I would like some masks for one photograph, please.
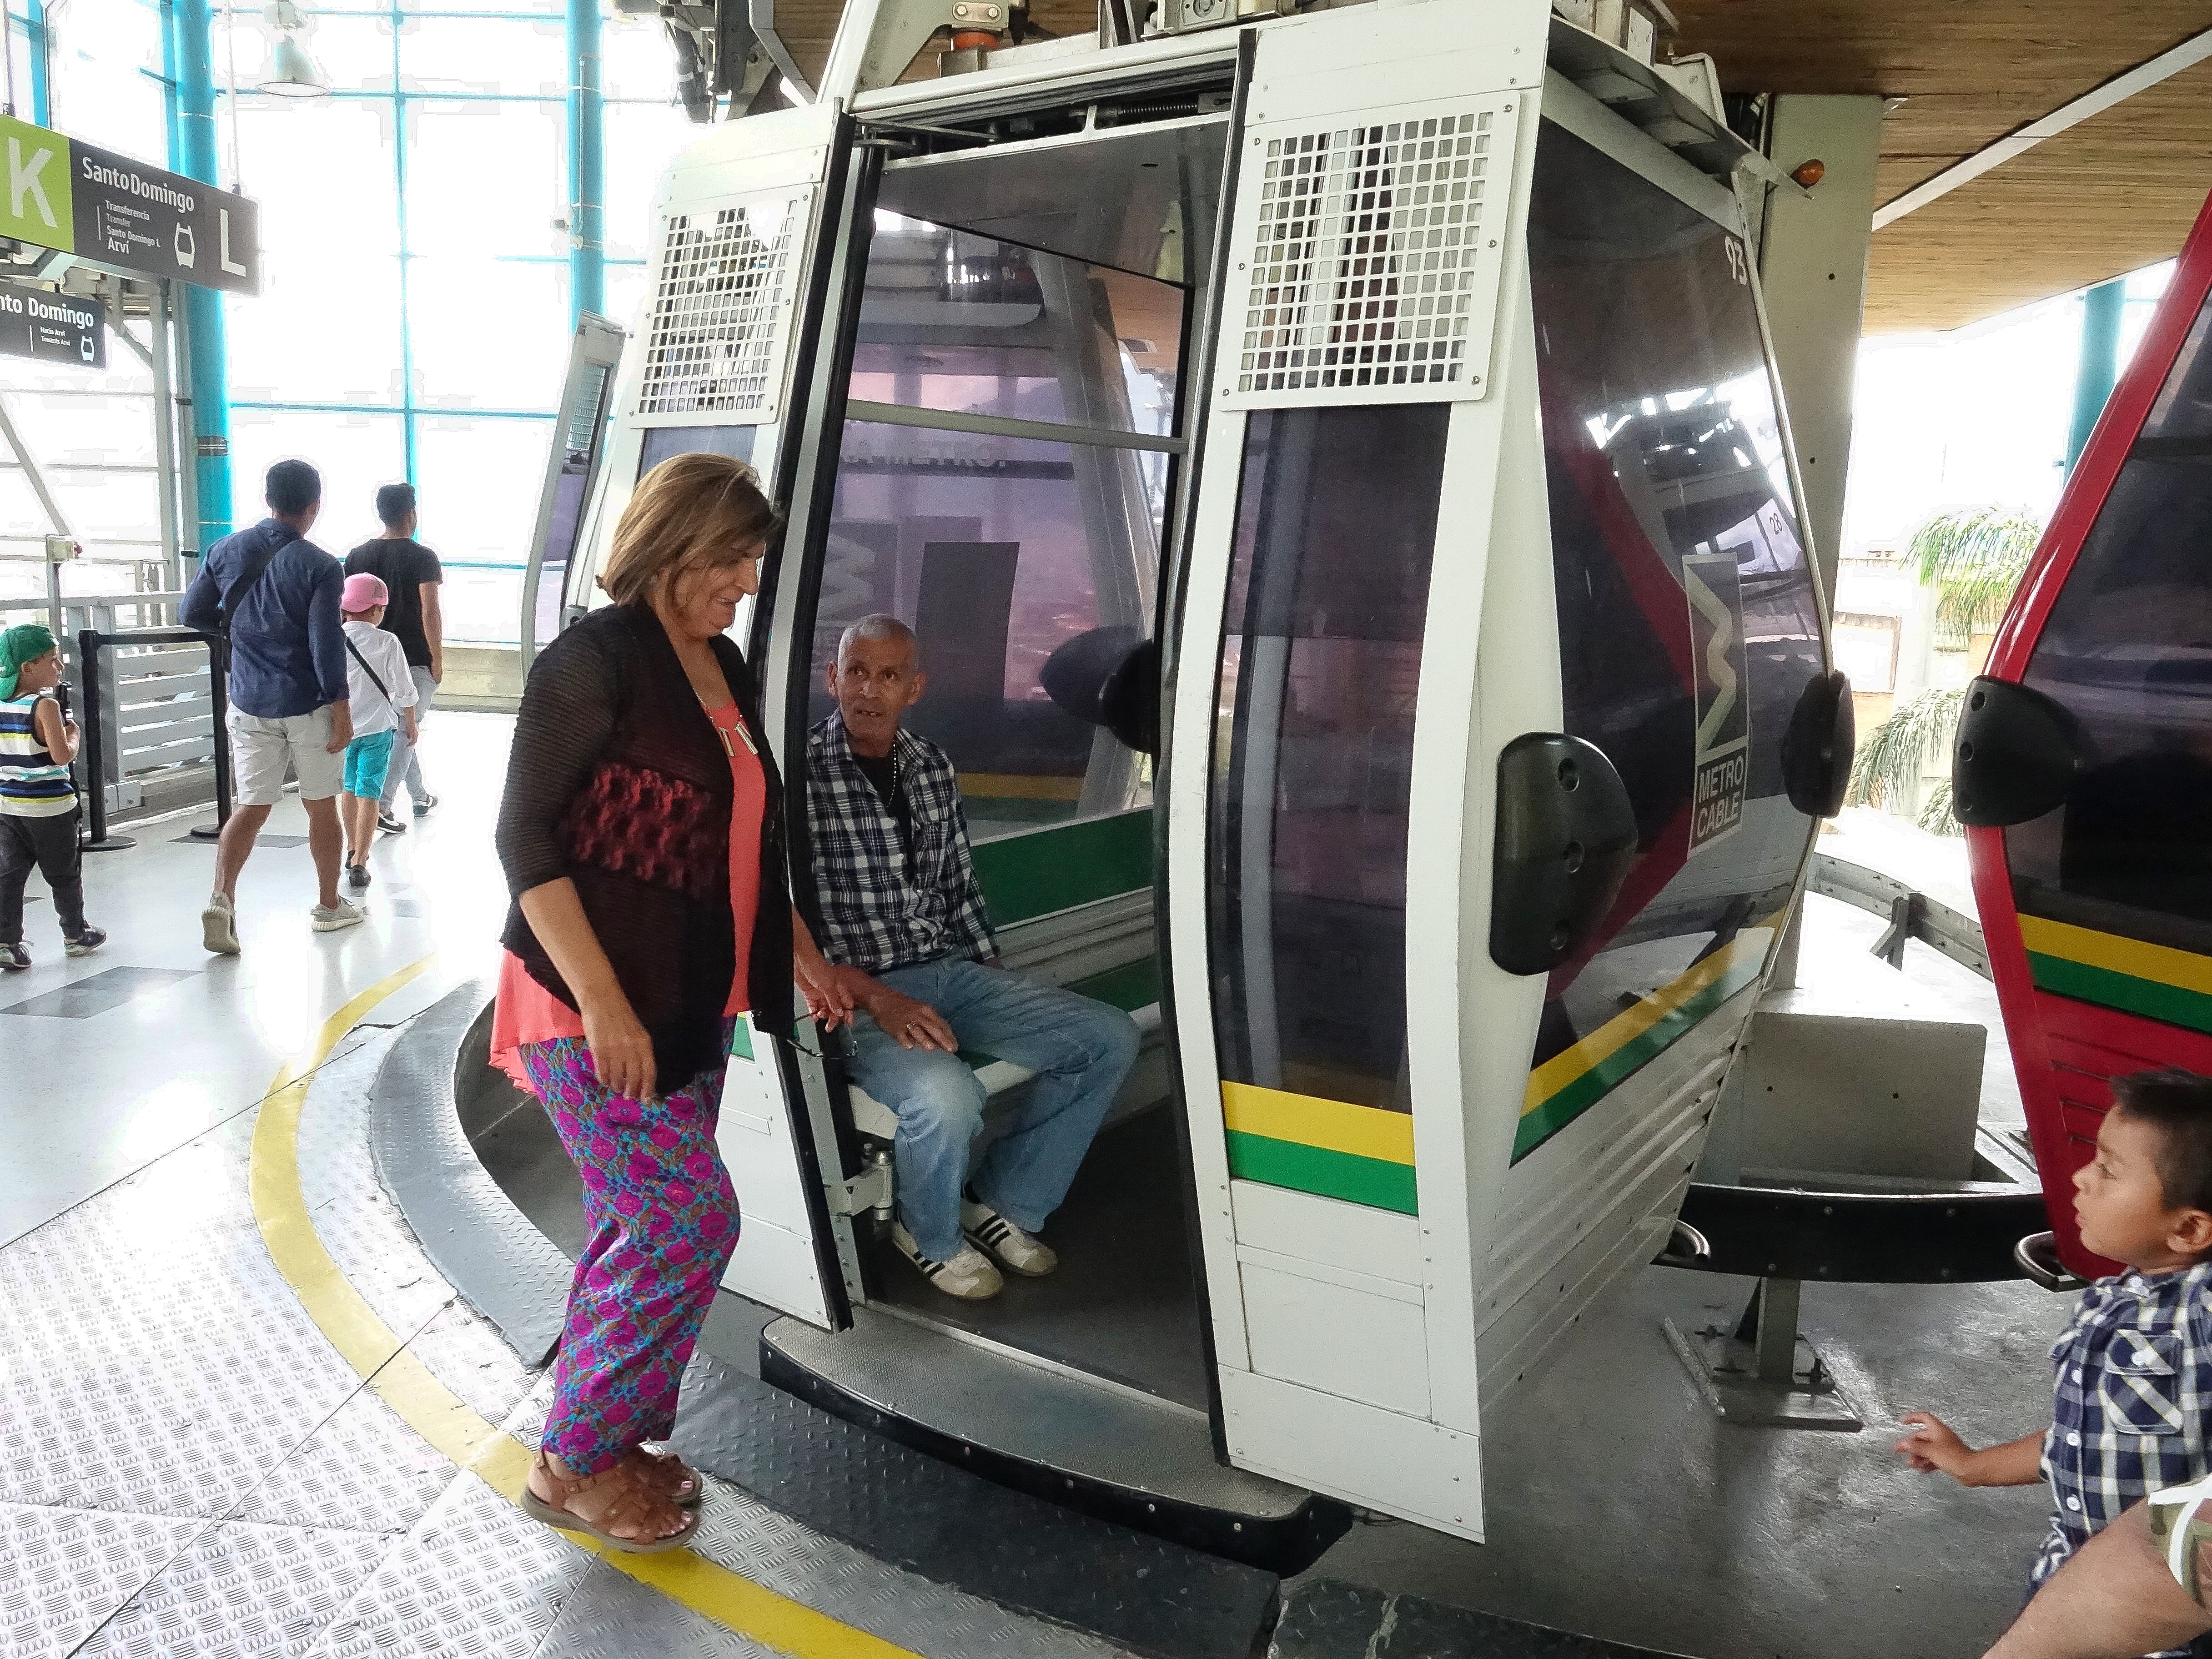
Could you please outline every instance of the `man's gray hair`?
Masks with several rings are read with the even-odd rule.
[[[911,648],[915,665],[919,665],[921,652],[918,637],[912,628],[895,616],[878,613],[863,617],[848,625],[841,636],[837,650],[837,661],[841,665],[846,655],[856,642],[864,640],[879,642],[903,642]]]

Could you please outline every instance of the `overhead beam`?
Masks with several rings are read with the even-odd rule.
[[[1876,232],[2053,137],[2212,57],[2212,30],[2207,30],[2111,79],[2097,88],[1948,168],[1877,210],[1872,221]]]

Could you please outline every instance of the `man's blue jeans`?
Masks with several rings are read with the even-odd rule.
[[[1036,1231],[1061,1201],[1091,1142],[1135,1060],[1140,1038],[1130,1017],[1110,1006],[1005,969],[948,957],[876,975],[885,985],[933,1006],[950,1024],[963,1046],[1030,1068],[1038,1074],[1009,1129],[992,1144],[971,1182],[982,1200],[1024,1231]],[[980,1127],[986,1092],[967,1062],[953,1054],[902,1048],[864,1013],[855,1013],[851,1079],[899,1117],[894,1151],[901,1218],[926,1256],[946,1261],[962,1248],[959,1207],[972,1142]]]

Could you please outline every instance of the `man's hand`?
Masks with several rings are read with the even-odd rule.
[[[354,734],[349,702],[342,700],[331,704],[331,735],[326,744],[326,751],[334,754],[342,753],[352,739]]]
[[[957,1053],[959,1044],[950,1025],[933,1007],[872,980],[873,995],[863,1005],[882,1030],[903,1048]]]
[[[799,937],[794,954],[794,976],[805,1000],[809,1013],[826,1032],[849,1022],[857,998],[846,976],[854,971],[831,966],[811,945],[811,939]]]
[[[434,684],[441,684],[444,677],[441,649],[434,647],[430,652],[431,660],[428,665]]]
[[[405,741],[411,746],[417,741],[418,726],[414,708],[410,706],[400,711],[404,720]]]

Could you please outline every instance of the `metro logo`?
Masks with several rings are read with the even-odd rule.
[[[0,198],[0,235],[64,252],[74,252],[73,202],[69,141],[58,134],[6,117],[0,117],[0,137],[4,137],[6,191]]]

